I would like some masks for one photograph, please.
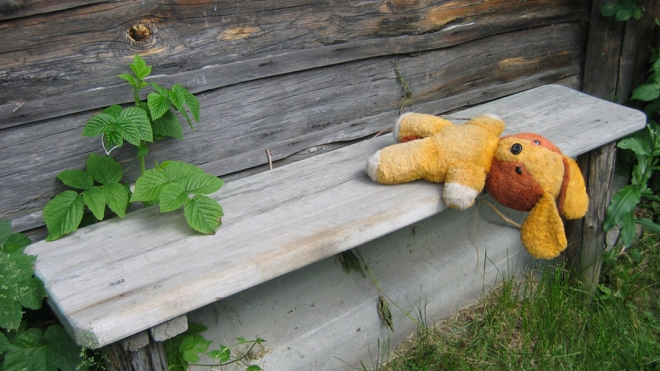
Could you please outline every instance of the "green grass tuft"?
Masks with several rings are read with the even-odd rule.
[[[379,370],[406,371],[485,370],[660,370],[660,236],[647,235],[630,250],[609,252],[604,255],[601,282],[594,296],[580,290],[564,267],[551,267],[536,275],[530,275],[522,279],[508,279],[475,306],[461,310],[452,318],[430,327],[420,327],[415,335],[413,343],[390,358],[386,369],[380,365]]]

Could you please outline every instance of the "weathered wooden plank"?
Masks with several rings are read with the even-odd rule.
[[[186,133],[184,142],[168,141],[151,146],[148,162],[176,159],[192,162],[218,176],[256,166],[268,162],[264,150],[269,148],[275,159],[282,158],[306,148],[337,141],[357,139],[389,127],[398,113],[402,91],[392,64],[393,58],[379,58],[327,67],[230,86],[199,95],[202,107],[203,119],[196,132]],[[439,113],[492,99],[580,73],[584,32],[580,24],[544,27],[477,40],[460,46],[396,59],[407,84],[413,89],[413,108],[435,113]],[[47,121],[4,130],[0,138],[0,186],[6,196],[0,199],[0,218],[16,219],[26,215],[24,227],[39,225],[39,218],[34,216],[60,188],[54,175],[65,169],[82,167],[89,152],[100,152],[99,140],[78,136],[91,113],[82,113],[51,121]],[[112,154],[127,165],[135,154],[131,148]],[[127,176],[134,180],[138,167],[134,166]]]
[[[265,77],[373,57],[402,53],[409,53],[451,46],[490,35],[552,24],[587,21],[586,1],[562,0],[529,1],[524,3],[496,0],[476,3],[472,0],[450,1],[425,1],[409,3],[339,2],[289,0],[275,3],[262,1],[191,2],[187,1],[147,2],[120,1],[106,2],[60,12],[0,22],[3,37],[0,41],[0,128],[18,125],[131,100],[114,76],[125,71],[127,62],[135,54],[142,54],[155,68],[155,81],[161,83],[176,81],[198,92]],[[136,25],[145,25],[151,35],[143,41],[132,41],[129,30]]]
[[[0,0],[0,21],[5,20],[30,16],[38,14],[45,14],[58,11],[80,7],[96,3],[107,2],[110,0],[60,0],[56,1],[46,0]]]
[[[129,214],[124,220],[114,219],[84,228],[63,239],[49,243],[41,242],[30,246],[26,252],[38,255],[35,272],[46,284],[52,304],[75,339],[82,345],[93,347],[103,346],[255,285],[378,237],[441,211],[445,207],[440,200],[441,186],[420,182],[393,186],[383,186],[369,181],[363,169],[368,155],[393,141],[389,136],[366,141],[309,159],[229,183],[213,196],[219,199],[226,212],[223,225],[214,236],[198,236],[189,229],[181,215],[173,214],[158,215],[158,208],[149,208]],[[466,110],[456,115],[470,116],[489,111],[502,116],[508,124],[507,132],[534,131],[548,137],[569,155],[577,155],[643,127],[644,115],[637,111],[593,98],[560,86],[546,86]]]

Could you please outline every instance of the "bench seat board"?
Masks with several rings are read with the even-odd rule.
[[[124,219],[116,218],[83,228],[57,241],[36,243],[28,247],[27,253],[37,255],[36,274],[45,282],[51,305],[76,341],[87,348],[104,346],[226,297],[351,248],[438,213],[445,208],[441,201],[441,186],[424,182],[387,186],[371,183],[364,170],[368,156],[392,142],[391,135],[362,142],[269,171],[231,182],[213,196],[218,199],[225,212],[222,227],[212,236],[201,236],[190,230],[180,212],[159,215],[157,206],[129,213]],[[487,112],[498,114],[508,123],[506,133],[532,131],[548,137],[569,156],[576,156],[643,128],[646,118],[641,112],[591,97],[561,86],[547,85],[453,114],[457,117],[468,117]]]

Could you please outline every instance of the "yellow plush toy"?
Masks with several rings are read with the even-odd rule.
[[[448,207],[461,210],[469,208],[483,188],[499,138],[505,127],[505,123],[496,115],[484,115],[476,117],[461,125],[455,125],[448,121],[433,115],[414,113],[406,113],[398,119],[393,130],[395,141],[400,142],[382,149],[374,154],[367,162],[367,173],[373,181],[384,184],[396,184],[422,179],[438,183],[444,183],[443,200]]]
[[[562,218],[575,219],[583,217],[588,209],[588,197],[583,177],[575,161],[563,155],[560,150],[544,137],[531,133],[516,134],[499,138],[505,127],[504,122],[497,116],[488,114],[476,117],[461,125],[454,125],[448,121],[432,115],[410,113],[401,116],[394,126],[393,132],[395,140],[399,143],[386,147],[374,154],[367,162],[367,173],[373,181],[385,184],[397,184],[421,179],[444,184],[443,199],[447,206],[461,210],[469,208],[485,186],[493,198],[505,206],[522,211],[530,211],[521,227],[521,238],[524,246],[534,258],[552,259],[567,247],[567,242]]]
[[[521,237],[523,244],[529,253],[536,258],[552,259],[560,254],[567,246],[562,216],[567,219],[578,219],[585,215],[589,202],[584,180],[577,164],[574,160],[563,155],[559,149],[544,137],[533,133],[521,133],[500,138],[486,183],[486,189],[493,198],[505,206],[518,210],[529,212],[521,227]]]

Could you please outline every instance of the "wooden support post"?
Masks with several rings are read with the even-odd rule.
[[[145,346],[141,348],[132,350],[127,349],[123,341],[111,344],[105,347],[109,359],[106,365],[108,371],[160,371],[167,370],[168,366],[162,342],[151,341]]]
[[[632,89],[645,80],[650,46],[656,45],[658,38],[658,27],[653,24],[653,14],[659,7],[654,0],[642,0],[646,14],[638,21],[631,20],[625,23],[600,15],[600,8],[611,0],[593,0],[584,73],[583,92],[601,98],[621,103],[628,102]],[[605,213],[611,197],[612,178],[616,152],[616,143],[610,143],[577,158],[587,182],[590,199],[589,210],[584,220],[569,222],[567,226],[570,244],[565,255],[568,263],[578,274],[578,279],[584,284],[586,289],[594,291],[598,284],[602,255],[605,244],[606,233],[602,229]]]
[[[158,371],[167,370],[168,366],[163,344],[164,341],[188,330],[188,323],[187,316],[183,315],[154,327],[146,331],[141,332],[123,340],[109,345],[104,348],[108,354],[109,360],[107,364],[108,371]]]
[[[606,209],[611,198],[611,188],[616,152],[616,142],[612,142],[588,153],[579,157],[579,164],[585,176],[587,191],[590,197],[589,210],[584,219],[569,223],[569,248],[566,255],[569,265],[578,271],[579,279],[587,290],[591,291],[595,290],[598,284],[601,267],[601,261],[606,235],[602,228]]]

